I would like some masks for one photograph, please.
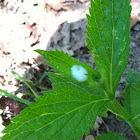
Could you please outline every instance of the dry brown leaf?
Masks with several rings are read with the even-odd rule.
[[[92,135],[90,135],[86,137],[85,140],[95,140],[94,136]]]
[[[60,10],[61,8],[61,0],[45,0],[45,1],[49,6],[55,10]]]
[[[139,20],[140,22],[140,0],[132,0],[131,3],[132,8],[131,17],[131,28],[133,28],[136,24]]]

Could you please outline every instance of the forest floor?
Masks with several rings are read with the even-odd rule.
[[[11,72],[15,71],[22,77],[29,82],[33,89],[39,94],[41,94],[41,91],[48,90],[52,89],[51,84],[48,77],[46,76],[46,72],[50,71],[51,69],[43,58],[33,51],[37,49],[48,50],[56,50],[54,49],[62,50],[82,62],[87,61],[89,65],[95,68],[95,64],[92,56],[88,53],[87,44],[85,38],[87,37],[86,32],[86,27],[87,23],[86,14],[89,14],[88,9],[90,6],[90,0],[46,0],[46,4],[43,0],[17,0],[19,1],[11,0],[5,0],[2,2],[0,2],[0,66],[0,88],[9,92],[21,98],[28,99],[33,102],[34,97],[29,89],[25,85],[22,81],[17,80],[11,76]],[[132,0],[131,4],[133,9],[131,15],[131,41],[130,48],[131,48],[129,61],[127,67],[132,68],[136,72],[140,72],[140,4],[140,0]],[[110,131],[119,133],[125,136],[130,140],[137,140],[134,134],[128,125],[128,124],[122,121],[118,121],[112,113],[108,112],[108,118],[102,118],[98,117],[96,123],[91,131],[89,136],[84,136],[83,139],[84,140],[94,139],[94,136],[107,132],[108,128]],[[17,116],[24,107],[20,105],[12,99],[8,97],[4,97],[0,96],[0,137],[4,136],[3,135],[2,130],[10,123],[10,119]],[[121,101],[123,97],[124,89],[126,84],[125,79],[127,72],[125,71],[122,77],[118,88],[116,94],[117,99]]]

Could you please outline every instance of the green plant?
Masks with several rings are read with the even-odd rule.
[[[54,72],[49,72],[47,73],[51,80],[54,91],[43,92],[44,96],[37,97],[36,93],[35,103],[29,103],[29,107],[23,110],[19,116],[12,119],[12,123],[3,132],[7,134],[1,140],[19,140],[17,139],[26,140],[46,140],[80,140],[84,133],[87,135],[95,122],[97,115],[107,117],[107,111],[111,111],[116,115],[118,119],[126,121],[131,127],[139,140],[140,138],[140,101],[139,97],[140,89],[140,74],[135,74],[132,70],[128,70],[126,91],[123,102],[123,107],[115,98],[115,93],[121,77],[126,67],[128,60],[130,48],[129,49],[130,37],[130,15],[131,9],[130,4],[130,0],[91,0],[90,16],[87,15],[88,20],[87,33],[89,38],[87,40],[89,50],[92,55],[97,66],[97,70],[93,70],[86,62],[82,63],[61,51],[51,51],[35,50],[40,54],[48,61],[50,66],[54,67]],[[110,140],[125,140],[126,138],[117,134],[113,134],[109,132],[108,134],[97,137],[97,140],[103,139]]]

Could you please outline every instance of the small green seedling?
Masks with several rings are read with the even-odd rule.
[[[48,61],[50,66],[54,68],[54,72],[48,72],[47,74],[50,78],[54,91],[47,91],[43,92],[43,96],[39,96],[34,93],[35,97],[35,103],[24,102],[30,106],[23,110],[18,117],[11,119],[12,123],[3,131],[5,134],[2,138],[2,140],[70,140],[80,140],[85,132],[86,136],[93,127],[98,114],[100,116],[107,117],[107,111],[110,111],[116,115],[118,119],[125,121],[129,124],[139,140],[140,140],[140,100],[139,96],[140,90],[140,74],[135,74],[132,70],[128,70],[127,81],[123,103],[123,107],[115,98],[115,93],[121,77],[126,67],[128,61],[130,48],[129,49],[130,39],[130,15],[131,11],[130,0],[91,0],[90,15],[87,15],[88,22],[87,31],[88,36],[87,41],[90,52],[93,56],[97,67],[96,71],[86,63],[82,63],[66,54],[62,51],[51,51],[35,50],[40,54]],[[99,135],[96,139],[99,140],[126,140],[126,138],[118,134],[108,132],[108,134]],[[9,93],[3,92],[7,94]]]

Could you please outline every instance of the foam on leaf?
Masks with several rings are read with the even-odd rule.
[[[71,69],[72,76],[77,80],[77,81],[82,82],[86,81],[88,78],[88,74],[87,76],[88,72],[84,67],[83,67],[79,65],[73,65]]]

